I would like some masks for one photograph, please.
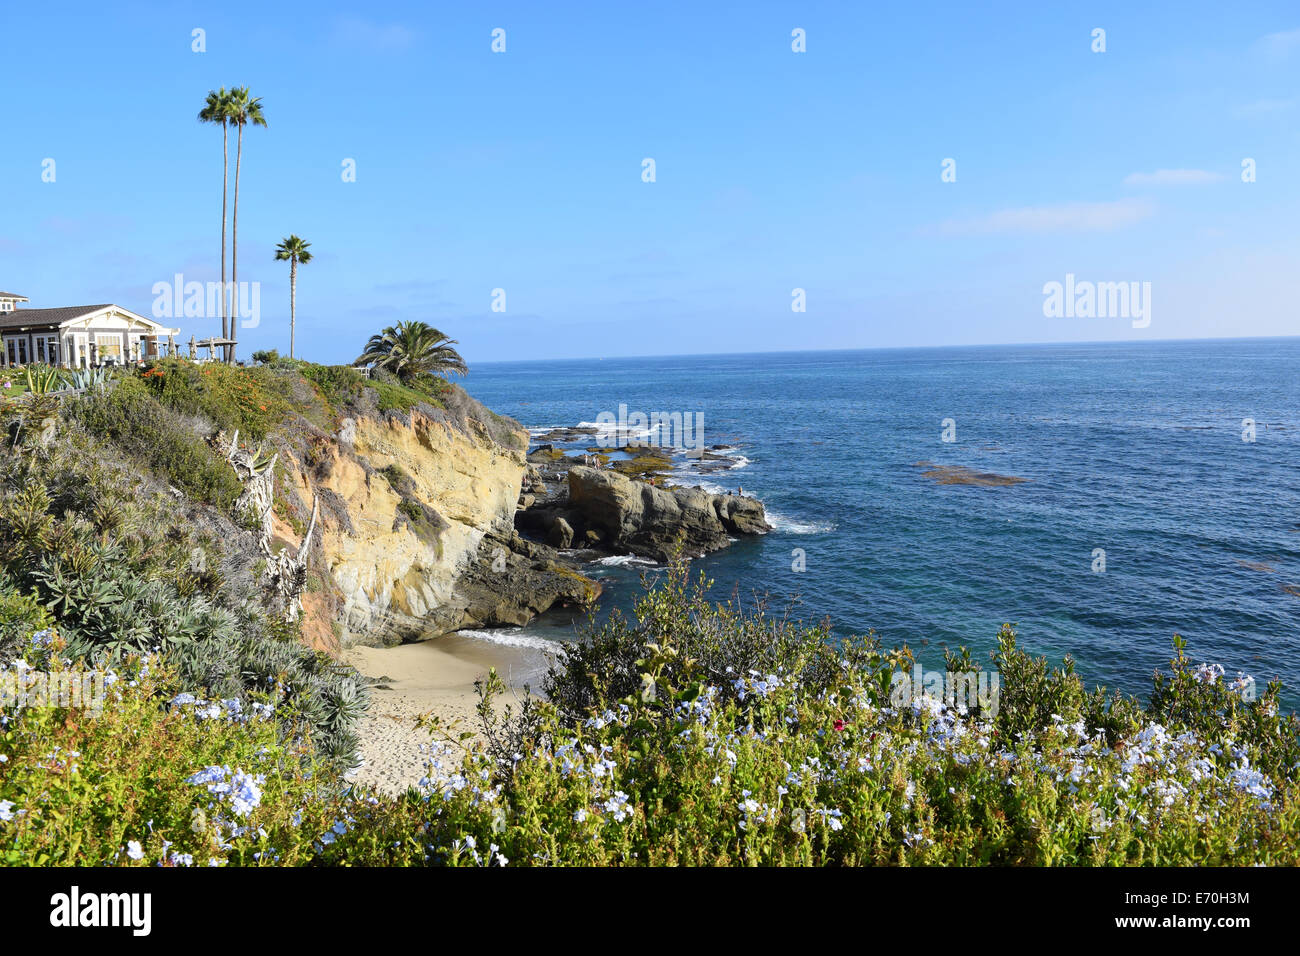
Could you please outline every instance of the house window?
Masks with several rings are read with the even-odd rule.
[[[122,343],[121,336],[115,333],[98,333],[95,337],[96,347],[96,357],[100,363],[112,362],[118,364],[122,364]]]
[[[27,342],[25,338],[11,338],[6,341],[6,348],[8,360],[10,365],[24,365],[28,363]]]
[[[35,341],[35,353],[36,361],[56,366],[59,362],[58,349],[58,341],[57,336],[36,336]]]

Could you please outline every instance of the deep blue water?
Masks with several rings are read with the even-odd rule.
[[[1175,632],[1187,637],[1193,657],[1286,683],[1289,707],[1300,699],[1300,598],[1283,589],[1300,581],[1300,338],[1155,343],[945,348],[480,364],[464,384],[484,404],[533,428],[589,422],[624,403],[632,410],[703,413],[705,442],[733,444],[749,463],[707,481],[761,497],[778,529],[694,563],[716,581],[719,595],[766,593],[777,610],[798,595],[798,616],[830,619],[839,634],[875,631],[889,644],[907,642],[933,667],[941,660],[939,647],[966,644],[986,659],[1001,623],[1015,622],[1025,648],[1057,660],[1070,653],[1087,681],[1145,695],[1152,671],[1168,661]],[[923,460],[1022,477],[1027,483],[995,488],[935,484],[915,464]],[[603,607],[628,606],[638,589],[636,568],[598,567],[610,585]],[[522,634],[561,640],[573,630],[568,620],[551,614]],[[940,441],[945,418],[956,420],[956,443]],[[1255,442],[1242,441],[1243,418],[1258,422]],[[806,552],[806,572],[791,570],[796,547]],[[1092,570],[1097,547],[1105,550],[1106,572]]]

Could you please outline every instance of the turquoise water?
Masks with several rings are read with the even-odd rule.
[[[1291,707],[1300,695],[1300,338],[1159,343],[947,348],[482,364],[473,368],[465,387],[488,406],[535,429],[593,421],[623,404],[634,410],[702,413],[707,444],[726,444],[739,467],[707,476],[706,487],[743,488],[763,500],[777,530],[697,561],[723,595],[765,595],[778,611],[797,597],[797,616],[828,619],[841,635],[875,630],[888,643],[910,643],[931,666],[941,660],[941,647],[965,644],[986,655],[1002,622],[1016,622],[1024,648],[1058,659],[1071,653],[1087,681],[1145,694],[1152,671],[1167,662],[1174,633],[1187,637],[1193,657],[1286,683]],[[992,488],[937,484],[922,475],[919,460],[1021,477],[1026,483]],[[603,608],[630,605],[642,567],[591,566],[609,585]],[[550,614],[524,630],[493,636],[525,643],[571,638],[572,620]],[[1256,441],[1242,441],[1243,418],[1256,421]],[[942,442],[943,419],[955,421],[956,442]],[[1105,550],[1105,573],[1093,571],[1097,548]],[[794,572],[795,549],[803,549],[806,571]]]

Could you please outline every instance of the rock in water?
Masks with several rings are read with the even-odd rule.
[[[755,499],[710,493],[696,488],[673,487],[659,488],[612,471],[580,466],[568,470],[568,519],[578,527],[602,532],[606,547],[615,551],[624,550],[661,561],[670,557],[679,541],[684,554],[694,556],[727,547],[732,535],[764,533],[769,530],[762,504]]]

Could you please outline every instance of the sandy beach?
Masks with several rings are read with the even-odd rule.
[[[441,719],[444,729],[453,734],[479,730],[475,709],[478,698],[473,684],[494,666],[507,684],[522,696],[525,683],[537,687],[548,663],[545,653],[536,648],[502,644],[478,637],[453,634],[429,641],[390,648],[354,647],[344,652],[343,659],[367,677],[388,680],[372,689],[371,709],[358,725],[360,767],[348,776],[353,782],[372,785],[391,793],[400,793],[426,776],[429,747],[434,739],[429,730],[416,727],[416,720],[429,713]]]

